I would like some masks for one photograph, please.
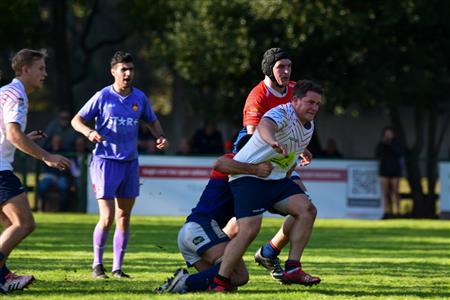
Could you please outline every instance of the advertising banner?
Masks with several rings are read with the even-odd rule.
[[[450,219],[450,162],[442,162],[440,163],[439,164],[439,170],[440,192],[440,202],[441,218],[446,219]]]
[[[380,188],[377,173],[377,163],[373,161],[339,160],[325,160],[315,159],[308,167],[299,167],[297,171],[304,182],[313,201],[318,210],[318,218],[342,218],[379,219],[382,215],[382,210],[380,198]],[[134,215],[188,215],[197,202],[208,180],[215,157],[150,156],[140,156],[140,177],[141,182],[140,195],[137,199],[133,211]],[[98,213],[98,207],[92,188],[88,188],[88,213]]]

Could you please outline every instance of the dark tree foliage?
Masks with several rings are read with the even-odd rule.
[[[407,176],[415,203],[414,217],[435,217],[435,188],[437,177],[437,157],[449,120],[449,94],[450,85],[449,66],[450,34],[449,30],[450,2],[437,0],[365,1],[308,1],[304,0],[278,1],[218,1],[185,0],[169,1],[153,1],[150,8],[147,1],[135,0],[125,3],[132,17],[130,25],[147,38],[149,51],[157,55],[170,66],[171,71],[185,81],[185,100],[200,113],[209,114],[213,113],[224,118],[239,120],[243,102],[250,87],[262,78],[260,71],[260,58],[265,49],[275,46],[285,47],[292,53],[294,64],[293,78],[311,78],[324,84],[327,89],[328,109],[355,107],[362,109],[375,106],[385,108],[406,147]],[[414,108],[416,124],[414,128],[405,128],[400,113],[404,107]],[[427,192],[422,188],[421,179],[425,175],[428,180]],[[404,132],[414,130],[414,140],[407,140]],[[425,174],[420,167],[421,157],[426,157]]]

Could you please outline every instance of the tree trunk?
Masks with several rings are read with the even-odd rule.
[[[424,209],[422,212],[422,216],[428,218],[437,218],[436,209],[436,201],[438,197],[435,192],[435,188],[436,186],[438,173],[437,169],[438,159],[438,154],[437,131],[438,119],[437,104],[438,103],[429,105],[428,124],[428,137],[427,148],[426,169],[427,185],[428,191],[427,195],[424,200],[425,202]]]
[[[190,138],[186,136],[185,117],[186,113],[185,106],[185,92],[183,79],[175,73],[174,75],[172,101],[172,108],[170,118],[170,123],[173,127],[172,128],[171,141],[172,147],[171,151],[176,152],[179,144],[182,138]]]
[[[405,149],[405,158],[406,176],[410,189],[411,196],[413,200],[413,209],[412,216],[416,218],[429,218],[435,216],[430,212],[433,210],[430,204],[430,195],[425,195],[421,184],[422,174],[420,167],[420,155],[423,149],[425,132],[423,127],[424,121],[424,109],[419,101],[415,113],[415,130],[414,141],[411,146],[408,146],[404,129],[398,109],[394,106],[390,107],[389,112],[390,118],[399,138]],[[429,182],[435,184],[436,182],[436,177],[429,177],[428,170],[433,170],[427,166],[427,174]],[[428,134],[432,127],[429,127]],[[433,136],[429,137],[433,140]]]
[[[68,109],[72,114],[74,111],[74,105],[73,101],[71,73],[69,57],[70,57],[67,39],[67,4],[66,0],[51,0],[51,6],[53,25],[53,47],[55,59],[56,72],[55,77],[56,105],[60,109]]]
[[[424,210],[424,196],[422,187],[421,182],[422,177],[419,164],[419,158],[418,154],[413,151],[408,149],[405,154],[406,177],[410,188],[411,196],[413,200],[413,217],[420,217],[420,212]]]

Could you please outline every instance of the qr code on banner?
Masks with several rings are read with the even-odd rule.
[[[348,198],[354,198],[367,199],[376,198],[380,197],[380,190],[378,172],[376,166],[349,166],[348,171]]]

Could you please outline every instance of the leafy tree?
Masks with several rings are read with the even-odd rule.
[[[305,17],[304,22],[294,23],[297,19],[292,15],[292,24],[301,25],[291,30],[304,37],[301,56],[309,58],[304,62],[316,65],[315,76],[320,76],[328,85],[328,99],[332,107],[341,106],[345,108],[356,105],[360,108],[378,106],[385,108],[402,141],[406,147],[406,161],[407,177],[414,202],[413,216],[418,217],[434,217],[436,213],[436,199],[435,188],[437,180],[437,163],[439,151],[449,124],[449,112],[448,101],[450,89],[449,64],[450,28],[447,21],[449,17],[450,4],[442,1],[367,1],[363,2],[337,1],[325,6],[322,1],[304,4],[308,7],[313,7]],[[404,127],[401,111],[409,107],[415,112],[414,140],[407,140],[405,132],[410,129]],[[427,189],[423,189],[421,182],[423,175],[420,159],[425,156],[425,175],[427,179]]]
[[[43,26],[41,14],[39,14],[39,1],[22,1],[6,0],[4,1],[0,1],[0,11],[2,12],[2,16],[0,19],[0,25],[2,29],[0,36],[2,43],[0,58],[0,62],[3,73],[4,80],[6,81],[6,78],[13,77],[12,71],[10,67],[10,58],[14,53],[24,47],[33,48],[43,47],[45,42],[41,40],[40,32],[43,32]]]
[[[63,0],[50,0],[49,2],[51,20],[49,22],[52,29],[52,45],[55,55],[55,65],[58,82],[55,86],[56,90],[56,94],[60,107],[66,107],[74,113],[75,107],[73,96],[73,91],[74,87],[86,79],[88,73],[91,67],[92,61],[95,53],[104,47],[121,43],[130,35],[114,27],[102,30],[103,34],[92,38],[93,32],[97,30],[100,24],[98,24],[101,19],[103,11],[107,9],[106,3],[99,0],[90,1],[82,0],[71,1]]]

